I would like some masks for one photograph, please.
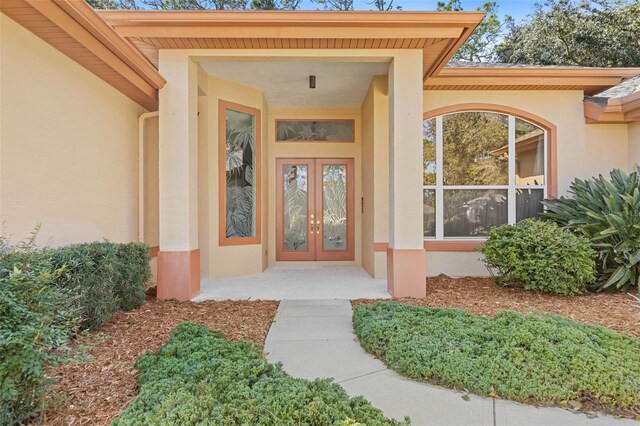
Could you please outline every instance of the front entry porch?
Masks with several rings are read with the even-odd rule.
[[[299,266],[295,265],[280,266],[268,268],[265,272],[257,274],[215,279],[203,279],[200,294],[193,300],[198,302],[208,300],[308,300],[351,299],[367,298],[378,299],[391,297],[387,291],[387,284],[385,279],[374,279],[361,267],[356,265],[346,266],[325,265],[321,266],[310,266],[305,262]]]
[[[419,50],[336,50],[256,53],[200,51],[166,51],[160,56],[160,66],[169,83],[160,92],[159,135],[159,221],[158,294],[159,298],[195,299],[344,299],[402,296],[425,297],[424,271],[421,131],[423,51]],[[287,261],[333,261],[327,269],[311,264],[299,265],[305,269],[281,269]]]

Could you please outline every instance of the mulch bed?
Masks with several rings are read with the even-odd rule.
[[[90,358],[87,362],[73,362],[51,369],[47,374],[58,379],[54,392],[67,400],[43,413],[33,424],[60,425],[107,425],[138,395],[137,382],[138,375],[134,365],[136,357],[146,351],[154,351],[164,344],[177,324],[187,321],[205,325],[212,329],[222,331],[230,340],[250,340],[262,346],[277,310],[278,302],[266,301],[232,301],[216,302],[212,301],[199,303],[170,301],[158,301],[150,297],[146,304],[130,312],[120,312],[104,327],[97,333],[92,333],[89,340],[99,343],[87,352]],[[80,338],[76,345],[84,344]]]
[[[443,275],[427,279],[427,295],[425,299],[404,298],[394,299],[399,302],[420,306],[461,308],[477,315],[492,316],[500,311],[509,310],[527,314],[534,310],[547,312],[586,323],[600,325],[634,337],[640,337],[640,303],[626,293],[591,293],[579,296],[557,296],[510,287],[500,287],[490,278],[453,278]],[[361,299],[352,301],[353,304],[373,303],[378,300]],[[631,289],[630,294],[636,294],[635,289]]]

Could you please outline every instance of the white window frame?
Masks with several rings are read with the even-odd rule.
[[[518,190],[529,189],[542,189],[544,198],[548,198],[548,131],[537,124],[518,116],[493,111],[473,110],[465,110],[429,118],[423,121],[433,120],[435,117],[436,133],[436,185],[423,185],[423,190],[435,190],[435,237],[424,236],[424,241],[484,241],[488,237],[444,237],[444,189],[453,190],[457,189],[472,190],[507,190],[508,224],[515,224],[517,216],[516,207],[516,194]],[[469,112],[492,113],[507,116],[508,120],[508,185],[444,185],[443,170],[443,116]],[[515,153],[516,130],[516,118],[536,126],[543,131],[544,153],[543,165],[544,175],[544,185],[516,185],[515,181],[516,163]]]

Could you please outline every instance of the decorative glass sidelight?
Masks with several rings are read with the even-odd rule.
[[[323,218],[323,250],[346,250],[347,242],[347,172],[346,165],[323,165],[322,170]]]
[[[307,223],[308,213],[308,165],[287,165],[283,167],[284,203],[283,219],[284,225],[284,251],[308,251],[308,245]]]
[[[256,153],[256,116],[252,114],[227,108],[225,110],[226,160],[226,238],[243,238],[256,236],[256,200],[255,175]]]
[[[354,133],[355,121],[350,119],[346,120],[334,119],[336,120],[276,120],[276,136],[278,142],[354,142]]]

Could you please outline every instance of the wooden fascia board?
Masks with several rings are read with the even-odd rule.
[[[465,28],[460,35],[457,40],[453,40],[448,42],[446,47],[445,47],[432,66],[428,70],[424,70],[423,81],[426,82],[429,77],[436,75],[440,73],[462,45],[468,38],[479,24],[482,19],[471,26]],[[482,17],[484,19],[484,12]]]
[[[83,46],[108,65],[121,76],[126,79],[147,97],[154,99],[157,97],[157,88],[148,83],[147,81],[131,68],[106,46],[96,38],[86,29],[72,17],[54,3],[37,0],[26,0],[30,6],[45,16],[52,22]]]
[[[367,26],[376,28],[387,27],[399,28],[405,26],[428,27],[438,26],[447,27],[453,26],[457,27],[476,26],[482,19],[485,13],[481,12],[393,12],[345,11],[98,11],[99,15],[114,27],[147,25],[152,27],[173,26],[261,26],[284,27],[288,26],[345,27]]]
[[[438,75],[439,78],[451,77],[452,78],[504,78],[509,77],[513,78],[530,77],[560,78],[579,77],[617,77],[621,79],[640,75],[640,68],[538,68],[534,67],[528,68],[523,67],[521,68],[511,67],[503,68],[491,67],[483,68],[479,67],[475,68],[458,68],[452,67],[443,69]]]
[[[64,0],[54,0],[56,4],[66,12],[111,50],[155,88],[159,88],[163,87],[166,81],[144,55],[128,41],[116,33],[114,29],[103,20],[89,4],[84,1]]]
[[[380,28],[370,27],[327,27],[293,26],[280,27],[268,26],[245,26],[241,25],[227,26],[212,26],[203,24],[202,26],[160,26],[156,27],[144,25],[137,26],[131,25],[114,27],[118,34],[123,37],[214,38],[240,38],[311,39],[324,38],[347,39],[390,39],[443,38],[457,39],[461,36],[463,29],[454,27],[446,28],[400,28],[384,27]]]
[[[574,86],[581,87],[585,90],[598,89],[605,87],[611,87],[619,84],[622,78],[618,76],[585,77],[575,76],[537,76],[501,77],[476,76],[456,77],[446,77],[439,76],[428,78],[425,82],[425,88],[436,86],[464,87],[483,86],[490,88],[485,90],[491,90],[490,87],[498,87],[502,88],[510,86],[539,86],[547,88],[550,86],[562,87],[563,86]]]
[[[587,123],[607,123],[611,124],[618,123],[627,123],[636,121],[640,121],[640,92],[621,98],[615,98],[609,99],[607,105],[599,105],[588,101],[584,101],[584,113]]]

